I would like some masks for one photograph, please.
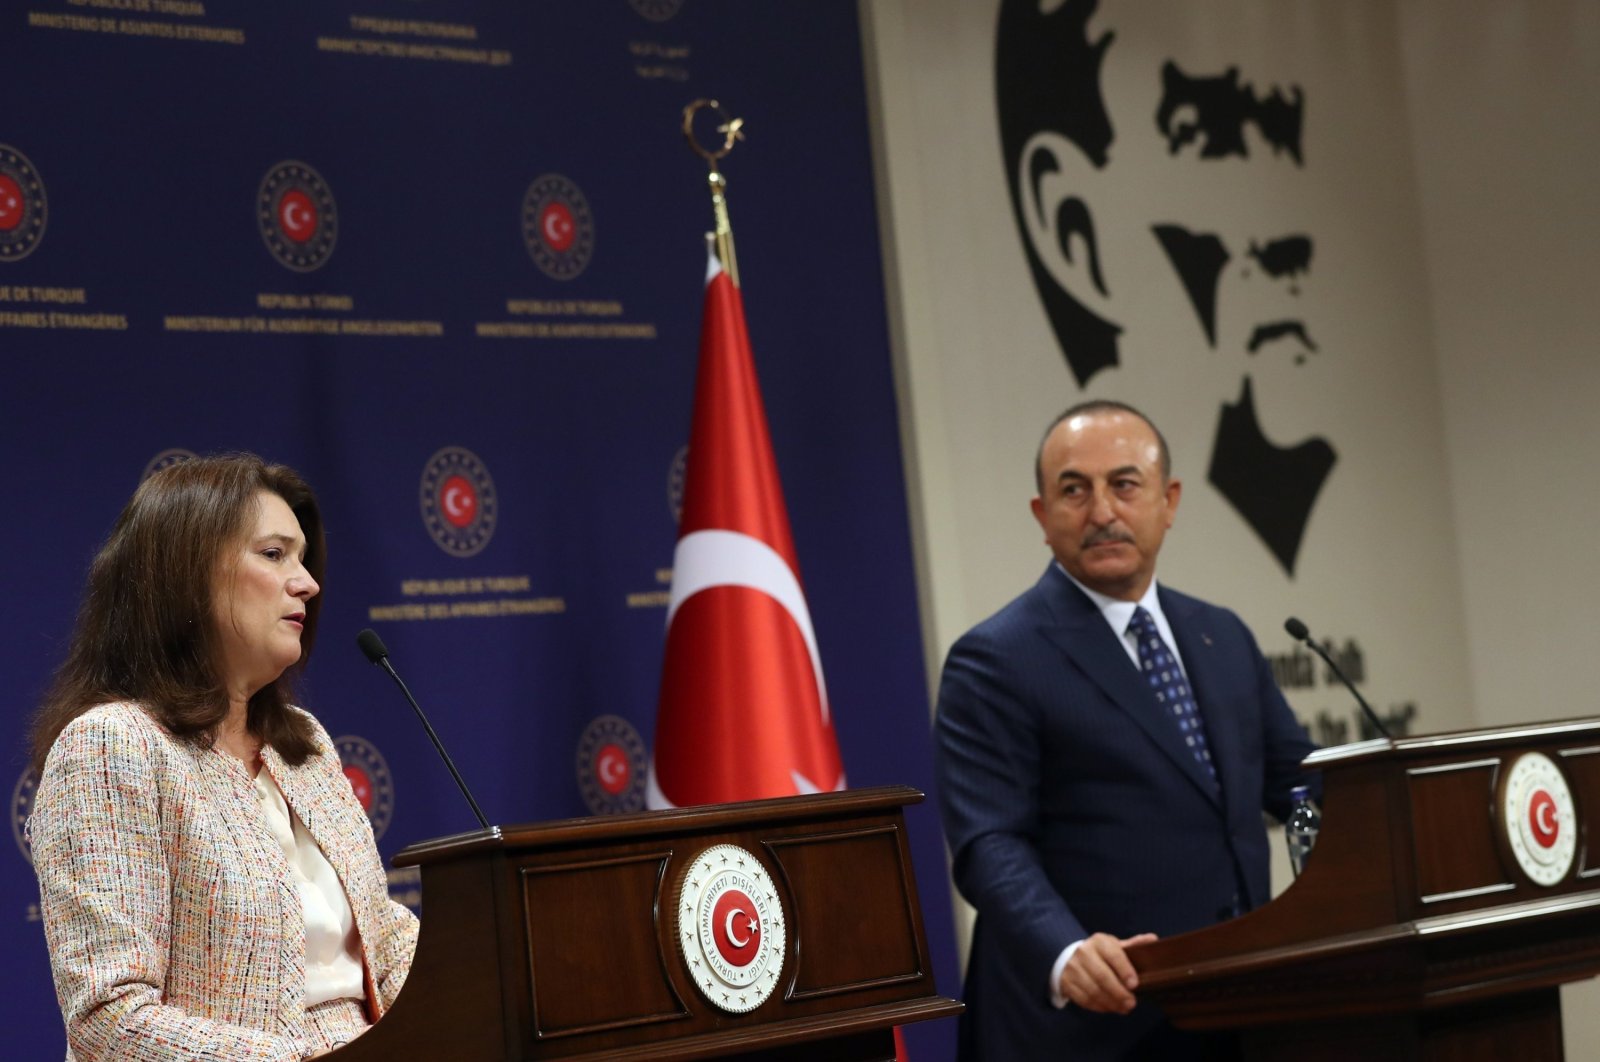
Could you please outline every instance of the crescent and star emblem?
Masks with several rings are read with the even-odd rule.
[[[318,222],[317,210],[309,196],[301,189],[290,189],[283,196],[279,204],[279,217],[284,233],[292,240],[298,243],[304,243],[312,238],[316,233]]]
[[[454,518],[459,519],[465,516],[472,509],[472,501],[470,496],[460,484],[450,484],[443,493],[443,505],[449,515]]]
[[[303,204],[292,200],[286,200],[284,207],[283,218],[285,228],[298,233],[309,227],[310,217]]]
[[[45,228],[47,212],[45,190],[37,172],[26,157],[7,144],[0,143],[0,261],[9,262],[27,257],[39,244]]]
[[[750,943],[751,935],[740,940],[735,927],[735,919],[740,916],[744,916],[748,933],[753,935],[758,927],[756,921],[745,913],[742,908],[734,908],[728,912],[725,922],[724,929],[725,934],[731,943],[738,948],[746,947]]]
[[[632,724],[619,716],[607,714],[597,717],[589,723],[577,742],[575,764],[579,788],[590,811],[595,814],[611,814],[638,810],[643,806],[646,774],[646,755],[644,742]]]
[[[298,272],[309,272],[322,266],[334,250],[339,226],[337,208],[331,190],[314,169],[304,163],[287,160],[270,169],[263,178],[256,197],[257,216],[262,237],[269,252],[281,265]]]
[[[575,221],[570,210],[562,202],[552,202],[545,206],[540,218],[540,226],[544,240],[553,249],[558,252],[565,252],[572,246],[576,233]]]
[[[1531,801],[1533,819],[1536,833],[1535,840],[1546,848],[1555,842],[1558,830],[1555,803],[1549,793],[1542,790],[1534,795]]]
[[[1530,751],[1517,756],[1508,767],[1497,798],[1500,803],[1497,816],[1501,834],[1518,868],[1537,886],[1552,887],[1567,878],[1575,861],[1578,838],[1583,831],[1577,817],[1577,807],[1567,780],[1554,759],[1540,752]]]
[[[538,268],[553,279],[568,280],[582,273],[595,252],[595,223],[590,205],[578,186],[561,174],[547,173],[534,179],[524,194],[521,212],[521,230],[528,252]]]
[[[779,985],[787,946],[787,916],[778,888],[771,875],[752,852],[733,844],[718,844],[705,849],[684,865],[679,880],[679,896],[673,907],[673,934],[677,937],[686,972],[703,998],[722,1011],[745,1014],[764,1004]]]

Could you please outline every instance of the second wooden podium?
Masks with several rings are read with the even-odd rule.
[[[1399,1062],[1553,1062],[1564,1057],[1558,985],[1600,974],[1600,849],[1587,829],[1600,815],[1600,719],[1374,741],[1320,751],[1306,761],[1324,773],[1322,834],[1300,878],[1280,898],[1240,919],[1129,951],[1141,977],[1140,994],[1155,999],[1180,1028],[1240,1029],[1247,1060]]]

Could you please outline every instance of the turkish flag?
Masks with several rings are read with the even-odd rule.
[[[713,255],[708,271],[682,510],[668,611],[665,655],[647,796],[650,808],[665,808],[840,790],[846,785],[818,653],[754,365],[739,291]],[[897,1058],[906,1058],[899,1030],[895,1030]]]
[[[829,709],[817,645],[799,576],[799,569],[747,333],[739,291],[713,255],[708,273],[679,537],[675,553],[664,662],[647,799],[651,807],[689,806],[844,789],[845,780]]]

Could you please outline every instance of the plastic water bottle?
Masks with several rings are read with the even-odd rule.
[[[1320,813],[1310,799],[1308,786],[1296,786],[1291,789],[1292,808],[1285,824],[1289,860],[1295,877],[1300,874],[1316,842],[1320,827]]]

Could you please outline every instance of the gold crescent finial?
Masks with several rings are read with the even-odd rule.
[[[692,150],[706,161],[712,171],[716,171],[718,161],[726,156],[737,142],[744,140],[743,119],[729,116],[716,99],[699,98],[683,108],[682,130]],[[714,128],[723,138],[721,145],[715,148],[708,148],[701,144],[695,135],[694,120],[698,113],[706,109],[712,110],[722,122]]]
[[[739,282],[734,246],[726,199],[727,181],[719,171],[718,162],[730,152],[736,143],[744,139],[743,119],[729,116],[716,99],[699,98],[683,108],[682,129],[691,149],[705,161],[709,167],[708,182],[711,193],[716,226],[713,237],[718,258],[736,288]],[[710,109],[722,121],[715,129],[723,138],[720,147],[707,148],[695,137],[694,124],[697,114],[704,109]]]

